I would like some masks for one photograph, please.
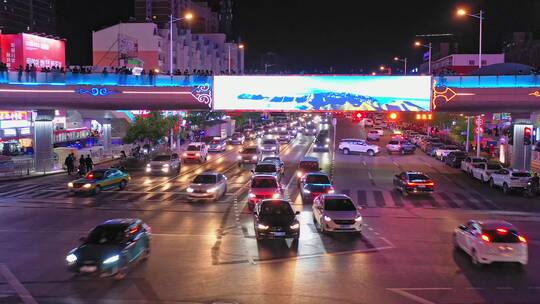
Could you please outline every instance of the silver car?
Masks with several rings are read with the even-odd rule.
[[[147,165],[145,170],[147,174],[177,174],[180,172],[181,166],[179,155],[175,153],[171,154],[163,155],[156,155]]]
[[[280,150],[280,145],[277,140],[272,138],[267,138],[269,139],[263,139],[261,145],[261,151],[264,153],[270,153],[279,154]]]
[[[186,190],[188,194],[188,198],[191,200],[210,200],[215,201],[221,198],[226,195],[227,189],[227,178],[223,174],[214,172],[204,172],[204,173],[197,175],[190,185]]]

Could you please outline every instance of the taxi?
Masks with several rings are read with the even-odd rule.
[[[121,190],[125,189],[131,178],[129,174],[117,168],[111,168],[107,169],[98,169],[90,171],[84,178],[81,178],[68,183],[69,190],[74,193],[82,193],[97,194],[104,190],[115,188],[119,188]]]

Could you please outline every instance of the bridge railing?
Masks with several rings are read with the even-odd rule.
[[[0,84],[20,84],[33,85],[37,84],[74,85],[108,85],[131,86],[197,86],[212,82],[212,76],[192,75],[177,75],[173,76],[165,75],[138,75],[117,74],[111,73],[105,74],[99,73],[85,74],[68,72],[64,73],[58,72],[42,72],[28,73],[24,72],[20,73],[16,71],[0,71]]]
[[[499,76],[435,76],[433,77],[436,82],[436,86],[443,86],[459,88],[509,88],[532,87],[540,87],[540,75],[501,75]]]

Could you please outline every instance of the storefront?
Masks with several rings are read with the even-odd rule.
[[[15,156],[25,154],[33,154],[32,143],[33,145],[32,135],[31,112],[23,111],[0,111],[0,154],[8,156]]]

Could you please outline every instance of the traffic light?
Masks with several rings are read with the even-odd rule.
[[[361,120],[364,116],[362,112],[357,112],[355,116],[357,118],[355,119]]]
[[[524,145],[531,145],[532,143],[532,129],[530,127],[526,127],[524,128],[524,132],[523,141]]]
[[[388,116],[389,120],[394,121],[398,118],[398,114],[395,112],[390,112]]]

